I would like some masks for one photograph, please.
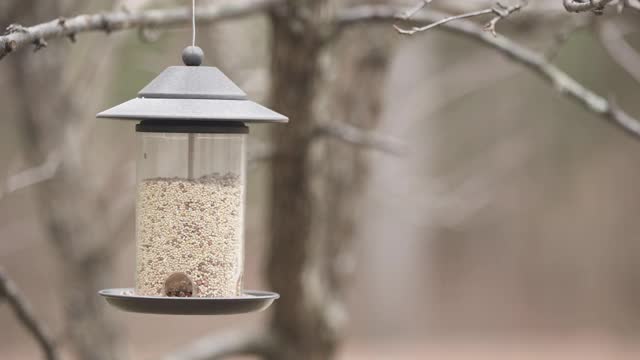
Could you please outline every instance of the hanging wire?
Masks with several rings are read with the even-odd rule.
[[[192,0],[192,46],[195,46],[196,38],[196,23],[195,12],[196,4],[195,6],[196,1],[194,0]]]

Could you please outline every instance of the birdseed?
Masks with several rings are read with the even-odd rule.
[[[212,174],[194,180],[179,178],[155,178],[142,180],[138,186],[137,215],[137,262],[136,293],[143,296],[218,297],[240,296],[242,291],[243,253],[243,185],[238,175],[229,173],[225,175]]]

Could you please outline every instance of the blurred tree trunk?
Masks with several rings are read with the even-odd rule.
[[[87,142],[94,118],[91,105],[81,109],[77,104],[90,105],[81,97],[90,95],[98,99],[99,90],[87,91],[86,86],[68,81],[69,71],[73,71],[87,83],[97,84],[100,80],[90,76],[108,76],[95,59],[102,53],[95,50],[79,64],[69,54],[70,50],[63,43],[40,51],[47,53],[34,56],[28,51],[18,52],[6,60],[12,69],[15,103],[19,109],[19,128],[26,161],[33,167],[48,162],[57,168],[54,178],[33,188],[41,223],[62,269],[62,280],[59,291],[64,308],[65,330],[63,341],[68,343],[78,359],[99,360],[124,359],[114,321],[105,312],[105,305],[95,292],[106,285],[114,270],[111,252],[103,252],[106,241],[113,241],[112,220],[105,197],[115,195],[96,192],[96,179],[112,186],[119,181],[105,176],[113,170],[105,158],[91,170],[84,164],[91,161],[82,143]],[[25,0],[14,2],[2,24],[14,22],[30,24],[78,9],[82,3],[57,0],[42,1]],[[102,46],[101,51],[108,51],[112,46]],[[122,189],[112,187],[107,190],[117,191]],[[121,213],[122,218],[130,213]]]
[[[323,294],[325,289],[312,289],[322,285],[324,275],[310,265],[317,254],[312,253],[311,235],[313,199],[310,187],[312,172],[309,161],[310,140],[309,135],[316,124],[313,108],[320,71],[319,58],[323,46],[316,22],[327,6],[327,1],[292,1],[280,11],[274,12],[271,17],[273,32],[271,103],[275,110],[288,115],[292,120],[288,126],[273,126],[273,139],[277,156],[272,163],[270,225],[270,247],[268,255],[268,279],[273,289],[282,295],[274,310],[271,326],[278,341],[277,354],[273,354],[273,359],[287,360],[306,359],[312,360],[329,358],[333,352],[335,341],[328,316],[324,311],[324,303],[315,294]]]
[[[329,82],[327,86],[329,109],[325,109],[328,122],[344,123],[367,132],[375,132],[380,124],[384,100],[383,96],[388,67],[392,53],[392,44],[395,34],[384,26],[353,29],[344,34],[332,50],[334,56],[333,65],[327,69]],[[330,283],[329,295],[330,301],[325,305],[334,312],[347,314],[343,309],[349,277],[353,271],[356,261],[352,253],[353,243],[357,236],[357,226],[361,218],[360,204],[370,176],[370,151],[333,139],[328,139],[325,147],[326,155],[323,161],[325,186],[323,198],[324,213],[326,220],[324,235],[320,240],[326,244],[325,261]],[[345,5],[374,4],[386,4],[389,0],[347,0]]]
[[[348,36],[354,43],[342,42],[338,47],[341,56],[334,69],[330,69],[338,80],[332,86],[331,93],[324,94],[334,110],[318,105],[320,94],[316,91],[321,80],[320,58],[324,46],[323,37],[327,28],[324,21],[329,18],[334,4],[329,1],[293,1],[280,12],[272,13],[273,37],[271,105],[291,118],[289,126],[274,126],[273,131],[276,154],[272,169],[272,197],[270,226],[271,246],[269,250],[268,275],[272,288],[282,295],[275,308],[271,326],[279,345],[273,359],[330,359],[334,357],[342,335],[345,316],[343,301],[348,250],[354,234],[354,205],[367,174],[365,156],[348,145],[320,142],[312,137],[314,128],[329,118],[367,129],[374,128],[378,120],[382,75],[387,63],[387,51],[374,40],[375,32],[366,35],[366,40],[356,38],[366,33],[359,30]],[[355,93],[351,87],[358,83],[359,91]]]

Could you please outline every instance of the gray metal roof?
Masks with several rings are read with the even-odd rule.
[[[194,66],[171,66],[165,70],[140,91],[137,98],[133,99],[97,114],[97,118],[105,118],[139,120],[155,119],[160,120],[235,121],[252,123],[273,122],[289,122],[287,117],[249,100],[244,92],[218,69],[214,67]]]

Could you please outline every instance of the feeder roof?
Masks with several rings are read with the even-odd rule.
[[[171,66],[165,70],[140,91],[137,98],[128,101],[97,114],[97,118],[104,118],[138,120],[163,120],[234,121],[252,123],[279,122],[289,122],[287,117],[249,100],[244,92],[218,69],[214,67],[196,66]]]

